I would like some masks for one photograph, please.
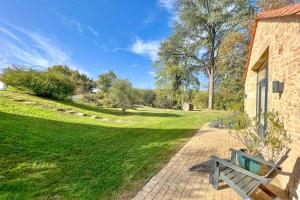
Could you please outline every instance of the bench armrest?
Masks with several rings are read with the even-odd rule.
[[[258,157],[255,157],[239,150],[231,149],[229,150],[232,152],[232,156],[234,154],[236,154],[234,155],[239,154],[250,159],[260,163],[263,164],[265,164],[271,167],[278,167],[275,165],[276,164]]]
[[[236,165],[232,164],[232,163],[219,158],[215,156],[211,156],[211,160],[212,159],[216,162],[221,164],[236,171],[251,177],[263,183],[267,183],[271,180],[268,178],[266,178],[262,176],[257,175],[246,170]]]

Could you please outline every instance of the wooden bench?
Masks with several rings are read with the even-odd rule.
[[[226,160],[213,156],[211,157],[214,162],[214,167],[210,174],[210,181],[213,185],[214,189],[218,189],[219,180],[221,179],[244,199],[252,199],[252,194],[258,187],[271,197],[276,200],[281,198],[278,197],[265,186],[267,184],[276,176],[276,171],[280,170],[279,166],[286,160],[289,150],[280,158],[278,162],[274,163],[270,162],[258,157],[254,157],[241,151],[230,149],[231,153],[231,160]],[[262,164],[268,166],[268,170],[264,176],[261,176],[251,172],[239,166],[237,159],[237,155],[239,155],[257,162]]]

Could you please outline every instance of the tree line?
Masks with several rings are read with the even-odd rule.
[[[43,70],[19,66],[11,66],[3,70],[0,76],[0,80],[7,85],[39,96],[61,100],[66,100],[75,95],[81,95],[79,102],[96,106],[119,107],[124,111],[136,104],[161,108],[181,109],[184,103],[193,103],[197,108],[222,109],[243,109],[244,89],[243,75],[247,57],[252,25],[257,12],[282,7],[296,2],[296,0],[261,0],[257,1],[245,0],[177,0],[177,13],[178,19],[174,22],[172,35],[162,42],[158,53],[159,59],[154,65],[157,70],[156,81],[157,89],[136,89],[129,80],[120,78],[112,71],[100,74],[97,80],[92,80],[86,75],[65,65],[56,65]],[[202,73],[208,78],[207,91],[200,90],[201,81],[198,76]]]

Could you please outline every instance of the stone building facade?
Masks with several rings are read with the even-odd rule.
[[[283,118],[286,129],[288,130],[292,137],[291,151],[288,159],[283,164],[283,171],[288,173],[276,177],[280,187],[286,189],[291,199],[300,199],[300,3],[291,6],[259,14],[255,21],[249,55],[245,73],[245,110],[250,117],[256,117],[263,125],[264,119],[259,115],[266,111],[278,111]],[[273,91],[273,86],[279,81],[282,91]]]

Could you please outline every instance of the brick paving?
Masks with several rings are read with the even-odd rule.
[[[229,158],[230,155],[229,148],[240,148],[241,146],[238,142],[231,137],[226,130],[215,129],[205,126],[199,130],[197,134],[187,142],[179,152],[170,160],[168,164],[149,181],[138,193],[132,200],[185,200],[204,199],[227,200],[237,200],[241,199],[233,190],[221,184],[220,185],[222,189],[216,190],[209,184],[208,173],[196,171],[190,171],[189,168],[194,165],[208,160],[211,155],[216,155],[222,158]],[[256,199],[268,199],[264,194],[260,194]]]

